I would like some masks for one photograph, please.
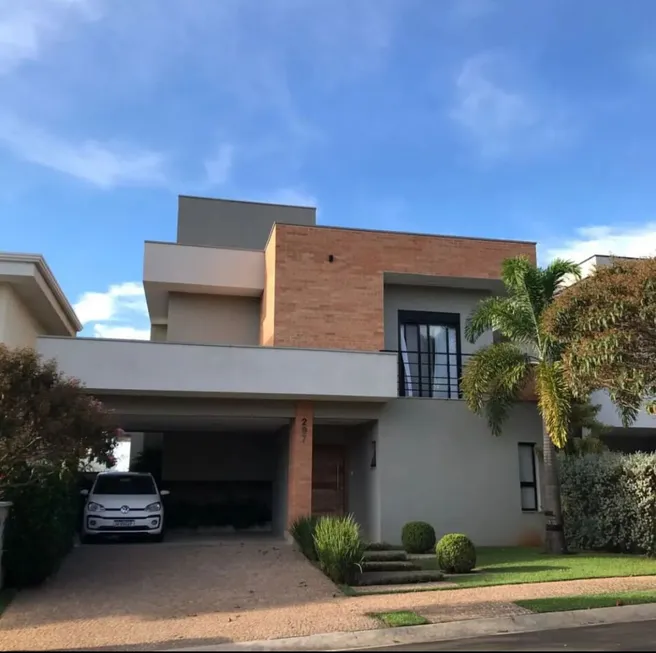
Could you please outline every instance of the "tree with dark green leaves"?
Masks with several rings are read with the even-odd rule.
[[[39,481],[45,474],[60,474],[62,469],[77,470],[82,459],[111,466],[114,462],[113,451],[116,444],[116,432],[111,415],[100,402],[86,392],[81,383],[62,374],[54,361],[45,361],[31,348],[11,349],[0,343],[0,499],[7,488]]]
[[[462,390],[467,404],[474,412],[485,416],[493,434],[500,435],[510,411],[530,384],[534,383],[543,425],[544,495],[543,500],[547,520],[545,544],[549,553],[565,553],[567,549],[564,537],[557,466],[556,449],[564,448],[570,432],[574,398],[568,384],[561,359],[562,349],[558,341],[545,331],[542,324],[543,313],[553,301],[568,275],[580,279],[579,265],[558,258],[545,268],[538,267],[525,257],[516,257],[505,260],[502,266],[502,278],[506,291],[506,295],[490,297],[482,301],[466,322],[465,335],[472,344],[485,332],[494,331],[500,338],[492,344],[476,351],[463,371]]]
[[[643,405],[656,416],[656,258],[630,259],[616,258],[607,266],[599,267],[594,274],[565,289],[545,313],[544,326],[550,338],[559,340],[563,346],[562,360],[565,376],[578,397],[584,397],[597,390],[607,390],[626,427],[636,419]]]

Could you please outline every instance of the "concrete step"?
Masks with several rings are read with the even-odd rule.
[[[390,562],[395,561],[407,561],[407,555],[405,551],[365,551],[364,556],[364,560],[367,562],[373,561],[382,562],[386,561]]]
[[[440,581],[444,578],[443,574],[438,571],[431,571],[421,570],[419,571],[369,571],[361,574],[358,580],[358,586],[387,585],[399,585],[429,583]]]
[[[394,561],[387,560],[383,561],[365,561],[363,564],[363,572],[382,572],[405,571],[417,571],[422,569],[421,566],[411,561]]]

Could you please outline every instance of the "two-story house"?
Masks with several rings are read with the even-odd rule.
[[[63,371],[80,379],[116,413],[124,430],[141,434],[141,446],[162,448],[163,481],[242,481],[257,485],[269,497],[274,531],[281,532],[300,515],[353,513],[370,539],[398,542],[404,522],[425,519],[440,533],[465,532],[479,545],[530,543],[540,539],[543,529],[534,445],[540,442],[541,426],[535,402],[525,401],[514,410],[501,438],[492,436],[484,420],[471,413],[460,396],[459,377],[470,353],[493,339],[490,333],[473,346],[464,339],[464,321],[480,299],[503,290],[499,272],[503,259],[523,253],[535,260],[535,243],[317,226],[314,208],[180,197],[176,243],[145,242],[143,279],[151,325],[150,342],[80,338],[59,332],[38,338],[37,347],[44,356],[57,359]]]

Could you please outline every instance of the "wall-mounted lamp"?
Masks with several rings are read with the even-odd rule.
[[[376,468],[377,463],[376,456],[376,441],[372,439],[371,444],[372,456],[370,466],[372,469]]]
[[[328,256],[328,260],[331,264],[334,260],[334,256],[333,254],[329,254]]]

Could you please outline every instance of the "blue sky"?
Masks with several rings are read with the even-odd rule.
[[[656,197],[652,179],[656,165],[654,106],[656,102],[656,2],[647,0],[248,0],[0,0],[0,250],[43,253],[85,325],[84,335],[138,337],[146,335],[147,320],[141,287],[143,240],[174,240],[178,193],[316,205],[322,224],[537,240],[542,262],[557,254],[581,260],[593,253],[656,255]]]

